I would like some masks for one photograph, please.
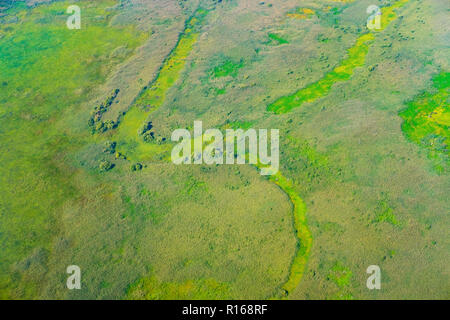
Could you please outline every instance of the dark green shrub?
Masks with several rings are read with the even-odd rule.
[[[111,170],[114,166],[114,164],[107,160],[102,160],[101,162],[100,160],[99,169],[103,172],[105,172]]]
[[[111,154],[115,153],[116,143],[116,142],[107,141],[105,144],[105,147],[103,151],[106,153],[110,153]]]
[[[137,171],[142,170],[143,166],[141,163],[136,163],[132,165],[131,168],[132,171]]]

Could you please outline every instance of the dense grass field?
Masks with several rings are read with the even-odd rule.
[[[184,0],[12,1],[0,0],[0,299],[449,299],[449,201],[449,57],[448,4],[441,0],[344,1],[322,0],[244,1]],[[280,171],[272,176],[261,176],[259,165],[175,165],[170,161],[172,132],[180,127],[192,130],[194,120],[203,120],[203,128],[234,129],[280,129]],[[81,290],[68,290],[66,284],[68,265],[79,265],[82,275]],[[379,265],[382,273],[382,290],[367,289],[367,266]],[[375,4],[381,8],[381,29],[368,30],[366,7]],[[81,29],[67,29],[68,5],[81,7]]]

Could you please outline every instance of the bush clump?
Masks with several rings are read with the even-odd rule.
[[[141,163],[136,163],[132,165],[131,168],[132,171],[137,171],[142,170],[143,166]]]
[[[115,89],[111,94],[104,102],[99,105],[94,107],[94,109],[91,113],[91,117],[89,118],[88,123],[93,133],[101,133],[113,129],[118,126],[116,121],[110,120],[106,120],[105,122],[101,121],[103,114],[108,111],[108,109],[112,104],[120,91],[119,89]]]
[[[103,152],[111,154],[114,154],[116,149],[116,142],[106,141],[105,144],[105,149],[104,147]]]
[[[152,143],[162,144],[166,142],[166,138],[161,136],[162,135],[155,135],[154,128],[154,127],[151,121],[145,123],[138,133],[142,138],[145,142]]]
[[[105,172],[111,170],[114,166],[114,164],[107,160],[102,160],[101,162],[100,160],[99,169],[103,172]]]

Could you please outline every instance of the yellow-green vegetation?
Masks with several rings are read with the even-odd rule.
[[[201,300],[224,299],[231,299],[232,297],[229,287],[225,284],[219,283],[213,279],[197,280],[189,280],[182,283],[178,283],[166,282],[162,283],[152,276],[139,280],[128,288],[126,298],[133,300]]]
[[[381,8],[382,13],[381,18],[381,29],[377,30],[377,29],[374,30],[375,32],[384,30],[389,24],[397,18],[397,15],[395,11],[396,9],[400,8],[406,4],[409,0],[399,0],[395,2],[392,5]]]
[[[349,80],[352,75],[355,68],[364,65],[365,60],[371,41],[375,38],[371,33],[361,36],[353,47],[348,50],[348,57],[337,67],[320,80],[298,91],[294,94],[280,98],[268,106],[268,110],[279,114],[288,112],[294,108],[299,107],[304,103],[312,102],[328,94],[333,86],[336,82]]]
[[[93,111],[91,112],[91,116],[89,119],[88,123],[91,128],[92,133],[100,132],[104,132],[112,129],[117,125],[113,120],[102,121],[102,117],[104,113],[108,111],[109,108],[115,100],[120,90],[119,89],[115,89],[108,98],[104,102],[99,105],[95,106]]]
[[[282,293],[275,296],[274,298],[286,298],[299,284],[303,275],[312,244],[312,236],[307,226],[306,213],[306,206],[304,202],[298,194],[292,182],[288,179],[279,171],[275,174],[270,176],[269,180],[274,183],[287,195],[292,206],[292,211],[294,232],[297,239],[297,248],[289,270],[289,274],[287,280],[281,285]],[[239,128],[245,130],[252,126],[252,122],[248,121],[244,122],[238,121],[227,123],[222,127],[234,129]],[[309,147],[306,152],[311,157],[317,157]],[[255,166],[260,169],[264,166],[260,162]],[[198,137],[198,139],[204,139],[208,138],[204,134],[202,137]],[[192,147],[194,143],[194,139],[191,140]],[[245,154],[248,160],[249,154]]]
[[[449,78],[446,60],[445,32],[436,21],[444,21],[445,6],[437,1],[410,1],[397,23],[398,8],[408,1],[384,1],[382,31],[365,31],[366,4],[358,1],[329,1],[270,3],[249,1],[244,8],[233,1],[185,0],[156,5],[151,1],[122,1],[8,1],[8,9],[0,8],[0,298],[63,299],[402,299],[445,298],[448,290],[442,259],[447,253],[448,172]],[[173,144],[167,141],[175,128],[192,129],[193,120],[202,120],[207,129],[280,129],[280,172],[270,177],[258,174],[263,165],[174,165],[169,158]],[[365,268],[374,263],[382,268],[383,290],[367,290]],[[66,290],[66,266],[76,264],[82,269],[82,290]],[[82,30],[67,30],[68,4],[81,6]],[[328,95],[328,103],[280,116],[276,114]],[[289,96],[277,111],[266,112],[266,106],[284,94]],[[439,174],[423,165],[427,154]],[[367,66],[356,75],[356,67]],[[398,112],[403,120],[401,132]]]
[[[243,60],[239,61],[240,62],[235,62],[231,60],[227,59],[226,61],[219,65],[214,68],[212,74],[214,78],[226,77],[227,76],[236,77],[238,73],[238,70],[244,66],[244,64]]]
[[[199,17],[193,17],[188,21],[184,30],[180,36],[179,41],[174,49],[163,64],[163,65],[157,76],[148,88],[143,90],[143,91],[136,101],[133,107],[138,107],[147,111],[156,109],[163,104],[167,91],[174,85],[185,65],[185,61],[192,49],[198,35],[195,31],[196,26],[198,26],[206,12],[202,10],[198,12]]]
[[[298,8],[293,12],[287,13],[287,17],[299,19],[310,19],[316,15],[316,14],[315,10],[308,8]]]
[[[253,124],[254,126],[254,122],[252,121],[235,121],[231,122],[227,121],[222,127],[222,130],[229,129],[241,129],[246,130],[252,127]]]
[[[366,56],[372,43],[375,38],[373,33],[367,33],[360,36],[357,40],[354,46],[348,49],[348,56],[332,71],[326,74],[323,78],[316,82],[309,85],[293,94],[282,97],[278,99],[274,102],[268,105],[267,110],[279,114],[288,112],[295,108],[299,107],[306,103],[314,102],[318,99],[327,95],[335,83],[349,80],[353,74],[355,68],[360,67],[364,65]],[[410,0],[400,0],[390,6],[382,8],[382,29],[386,28],[389,23],[396,19],[395,9],[400,7]]]
[[[389,205],[387,200],[380,200],[377,207],[375,220],[373,221],[378,223],[381,222],[385,222],[389,223],[394,226],[400,227],[401,225],[394,213],[394,211]]]
[[[207,11],[203,9],[199,9],[187,22],[176,46],[164,62],[157,76],[148,88],[144,89],[119,124],[118,130],[114,138],[117,142],[117,148],[130,159],[135,160],[141,160],[148,159],[156,154],[164,154],[169,150],[170,146],[166,145],[159,145],[143,141],[142,137],[139,137],[139,132],[149,115],[163,105],[167,92],[176,82],[185,65],[186,59],[190,53],[197,39],[198,35],[197,30],[206,16]]]
[[[350,300],[354,299],[353,295],[349,291],[351,279],[353,275],[352,271],[341,263],[337,261],[331,270],[330,274],[328,275],[328,279],[334,282],[338,288],[338,292],[333,295],[330,299],[341,300]]]
[[[278,44],[286,44],[290,42],[279,35],[274,33],[269,33],[268,36],[270,39]]]
[[[285,296],[288,296],[299,284],[303,275],[311,248],[312,242],[312,236],[307,226],[306,213],[306,206],[304,202],[295,190],[291,181],[290,181],[279,172],[277,174],[270,176],[270,180],[279,186],[288,196],[292,204],[293,216],[295,233],[298,240],[298,247],[291,265],[288,278],[282,286]]]
[[[1,83],[0,88],[0,212],[2,222],[0,226],[1,241],[0,260],[0,298],[32,298],[38,295],[43,285],[42,279],[47,271],[46,263],[53,250],[53,237],[60,232],[60,213],[57,209],[65,201],[77,195],[77,189],[73,186],[71,178],[73,172],[64,163],[62,154],[84,143],[85,138],[76,134],[69,135],[69,128],[74,123],[66,120],[77,114],[80,106],[92,97],[93,89],[104,81],[110,70],[124,59],[110,59],[108,55],[118,47],[127,47],[131,52],[149,36],[130,26],[109,26],[109,21],[116,11],[109,9],[118,2],[109,0],[94,1],[81,1],[76,4],[84,6],[82,30],[69,30],[66,25],[68,2],[58,2],[29,9],[23,2],[16,3],[1,19],[0,58]]]
[[[449,101],[450,83],[450,72],[442,72],[433,79],[433,88],[421,94],[412,101],[407,103],[407,108],[399,114],[405,120],[401,127],[409,139],[427,150],[428,156],[433,161],[435,170],[440,173],[447,171],[450,167],[449,151],[450,137],[450,105]]]

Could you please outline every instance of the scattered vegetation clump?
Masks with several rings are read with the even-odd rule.
[[[275,42],[280,45],[289,43],[289,41],[277,34],[273,33],[269,33],[268,36],[272,41],[272,43]]]
[[[149,121],[145,123],[139,131],[139,135],[140,135],[143,137],[144,141],[148,142],[154,139],[154,132],[150,130],[153,128],[153,125],[151,121]]]
[[[288,136],[281,148],[284,150],[285,160],[282,165],[282,171],[288,173],[294,184],[298,185],[301,193],[311,192],[322,184],[338,178],[339,174],[339,169],[332,166],[326,154],[320,153],[307,141]]]
[[[188,195],[193,197],[197,197],[201,195],[203,191],[204,192],[207,191],[207,186],[205,182],[200,180],[193,176],[190,176],[188,180],[186,180],[183,191]]]
[[[116,145],[117,145],[116,142],[106,141],[105,144],[105,149],[104,147],[103,152],[111,154],[113,154],[115,153]]]
[[[315,10],[308,8],[298,8],[293,12],[291,12],[287,13],[287,17],[291,18],[302,19],[309,19],[313,18],[316,14]]]
[[[104,122],[101,121],[103,114],[108,111],[109,108],[112,104],[120,91],[119,89],[115,89],[109,97],[103,102],[99,105],[94,107],[94,109],[91,113],[91,117],[89,119],[88,123],[91,128],[92,133],[101,133],[111,129],[115,128],[117,124],[112,120],[108,120]]]
[[[352,272],[348,268],[344,266],[339,262],[337,262],[333,267],[329,276],[329,279],[336,283],[336,284],[339,288],[343,288],[349,285],[350,284],[350,280],[352,276]]]
[[[228,119],[227,119],[222,127],[224,127],[221,129],[235,129],[233,130],[241,129],[246,130],[251,128],[254,123],[254,121],[231,121]]]
[[[140,163],[135,163],[131,165],[131,170],[134,171],[139,171],[143,169],[143,165]]]
[[[341,300],[350,300],[354,299],[353,295],[349,291],[351,279],[353,275],[352,271],[347,267],[338,261],[332,268],[328,276],[328,280],[330,280],[335,283],[339,290],[336,294],[332,296],[332,299]]]
[[[450,72],[443,72],[433,78],[433,86],[431,90],[423,92],[413,100],[407,103],[407,108],[399,113],[403,120],[402,129],[409,139],[423,148],[427,150],[427,154],[434,164],[434,168],[439,174],[448,171],[450,167],[449,149],[450,137],[450,105],[449,101],[450,85]]]
[[[143,140],[148,143],[154,143],[161,144],[165,143],[167,139],[164,137],[160,135],[156,135],[154,130],[151,129],[153,129],[153,125],[151,121],[148,122],[147,121],[139,131],[139,135],[142,136]]]
[[[345,5],[341,5],[336,7],[328,6],[325,7],[320,10],[315,11],[315,15],[318,17],[320,24],[324,25],[325,26],[337,28],[341,25],[340,21],[341,17],[341,15],[346,7]],[[342,28],[343,32],[346,33],[346,28]]]
[[[376,223],[385,222],[392,224],[390,225],[397,226],[401,226],[400,222],[397,219],[394,213],[394,211],[389,205],[388,201],[385,199],[379,201],[377,206],[376,213],[376,218],[372,221]]]
[[[154,132],[148,131],[144,133],[143,132],[142,136],[145,142],[150,142],[154,140],[155,139]]]
[[[116,150],[115,157],[117,159],[121,159],[126,160],[127,158],[125,155],[120,152],[117,152]]]
[[[161,282],[153,276],[151,276],[139,280],[128,288],[127,293],[127,298],[133,300],[154,300],[191,299],[230,299],[231,295],[230,289],[226,283],[220,283],[213,279],[189,280],[181,283],[169,282]]]
[[[222,95],[226,93],[226,88],[212,88],[212,91],[215,96],[217,96]]]
[[[99,167],[100,171],[105,172],[111,170],[114,166],[114,164],[107,160],[103,160],[101,161],[100,162]]]
[[[159,135],[155,138],[155,142],[159,145],[161,145],[167,142],[167,141],[166,137],[164,137]]]
[[[394,250],[389,250],[387,254],[383,256],[382,260],[385,261],[389,258],[389,259],[393,259],[395,257],[396,253],[396,251]]]
[[[213,69],[212,74],[214,78],[226,77],[227,76],[236,77],[238,73],[238,70],[244,66],[244,62],[242,59],[238,62],[234,62],[231,60],[227,59],[227,60]]]

